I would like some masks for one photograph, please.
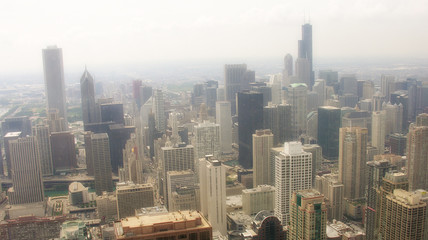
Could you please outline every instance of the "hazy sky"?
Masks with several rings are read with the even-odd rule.
[[[56,45],[63,49],[65,67],[69,69],[82,68],[85,64],[92,66],[123,64],[143,64],[151,62],[190,60],[234,59],[283,57],[288,51],[295,57],[297,50],[297,42],[301,37],[301,27],[305,16],[313,24],[314,46],[314,59],[318,58],[389,57],[408,57],[428,58],[428,2],[424,0],[363,0],[359,1],[337,0],[312,1],[296,0],[260,0],[256,1],[248,0],[211,1],[199,0],[168,0],[148,1],[144,0],[62,1],[1,1],[0,6],[0,74],[12,72],[42,72],[41,49],[49,45]]]

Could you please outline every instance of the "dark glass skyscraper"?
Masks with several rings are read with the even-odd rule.
[[[263,128],[263,94],[255,92],[249,91],[244,91],[237,94],[238,119],[239,125],[238,131],[239,145],[239,162],[244,168],[248,169],[252,168],[252,135],[255,131],[255,130]]]
[[[85,124],[98,122],[96,111],[95,95],[94,86],[94,80],[85,67],[85,70],[80,80],[81,93],[82,111],[82,115],[83,123]]]
[[[299,58],[304,58],[308,59],[310,67],[311,82],[311,86],[307,86],[311,89],[314,83],[313,61],[312,40],[312,25],[307,23],[303,25],[302,26],[302,40],[299,40],[299,52]]]
[[[339,108],[328,106],[318,107],[318,144],[321,146],[322,150],[323,157],[330,160],[337,160],[339,152],[339,130],[341,122],[341,111]]]

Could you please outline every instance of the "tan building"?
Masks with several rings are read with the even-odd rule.
[[[112,170],[110,156],[110,149],[109,138],[107,133],[100,133],[96,134],[91,134],[91,151],[94,169],[94,174],[95,178],[94,178],[96,194],[101,195],[103,191],[112,192],[113,190],[112,174]]]
[[[428,189],[428,127],[428,120],[423,119],[428,118],[428,114],[420,114],[416,119],[416,126],[411,126],[409,130],[407,142],[407,169],[409,181],[409,189],[412,191],[419,189]]]
[[[325,200],[328,211],[327,212],[328,221],[341,220],[343,216],[344,200],[344,185],[338,181],[338,174],[326,174],[321,176],[316,176],[315,187],[319,192],[325,196]]]
[[[154,199],[153,184],[134,184],[131,182],[127,183],[118,183],[116,188],[117,206],[117,211],[118,219],[135,215],[135,210],[141,208],[150,207],[154,206]]]
[[[199,211],[201,209],[200,204],[200,192],[199,187],[193,186],[195,187],[184,187],[178,188],[170,195],[169,200],[170,198],[170,203],[169,207],[170,211],[192,210],[197,210]]]
[[[133,240],[172,239],[170,240],[184,239],[212,240],[212,227],[204,217],[198,211],[179,211],[181,212],[161,213],[154,215],[139,216],[127,218],[115,223],[116,240],[122,240],[126,239]]]
[[[383,219],[385,222],[385,226],[381,231],[382,239],[395,240],[422,240],[424,235],[425,222],[426,218],[426,208],[427,204],[421,200],[421,194],[417,192],[410,192],[400,189],[396,189],[393,194],[388,195],[386,198],[386,207]]]
[[[253,148],[252,146],[253,164],[253,187],[257,187],[259,185],[265,185],[273,183],[273,178],[270,160],[271,149],[274,143],[274,136],[269,128],[264,130],[256,130],[255,134],[252,135],[252,140]]]
[[[48,176],[53,175],[53,166],[51,148],[49,125],[39,124],[32,128],[33,136],[35,136],[37,140],[40,158],[42,174],[44,176]]]
[[[199,204],[199,197],[194,196],[196,187],[196,183],[197,179],[193,171],[189,170],[183,171],[167,171],[167,189],[165,199],[169,211],[188,210],[201,210],[198,208],[185,208],[186,204],[189,207],[197,207]],[[186,202],[192,200],[192,197],[196,202]],[[176,206],[172,207],[174,200]],[[178,188],[180,190],[177,192]]]
[[[293,194],[290,205],[290,216],[289,235],[290,239],[306,239],[308,240],[313,239],[322,240],[327,239],[326,231],[327,217],[327,208],[324,201],[324,196],[317,191],[313,189],[308,189],[295,192]]]
[[[260,185],[255,188],[250,189],[246,189],[242,191],[242,208],[244,213],[248,215],[252,215],[256,214],[262,210],[272,211],[274,210],[275,194],[275,187],[268,185]]]
[[[359,199],[365,197],[366,177],[366,164],[367,156],[366,152],[368,137],[368,131],[366,128],[354,127],[348,127],[344,128],[340,128],[339,139],[339,182],[343,183],[344,187],[344,197],[347,199]]]
[[[96,199],[98,217],[103,220],[116,220],[117,218],[117,199],[115,193],[111,193],[103,192],[102,196],[97,196]]]

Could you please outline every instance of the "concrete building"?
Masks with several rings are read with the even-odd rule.
[[[177,193],[176,198],[174,199],[171,196],[179,189],[183,190],[186,188],[195,191],[196,185],[197,185],[197,181],[194,171],[190,170],[178,171],[168,171],[166,175],[166,195],[164,198],[169,211],[176,211],[171,209],[171,207],[173,204],[173,200],[177,200],[180,197],[185,197],[181,196]],[[182,209],[185,210],[199,210],[196,208],[191,209]],[[182,190],[180,193],[185,194]],[[193,205],[197,205],[196,201]],[[192,194],[190,192],[186,194]],[[180,208],[176,210],[181,210]]]
[[[208,216],[208,220],[212,226],[214,231],[219,231],[223,236],[227,235],[226,205],[226,168],[217,160],[208,157],[205,159],[199,159],[199,170],[201,202],[201,207],[202,213],[206,216]]]
[[[338,174],[326,174],[321,176],[316,176],[315,189],[325,196],[324,202],[326,202],[327,210],[327,215],[328,221],[339,220],[339,221],[343,218],[344,200],[344,185],[338,181]]]
[[[89,196],[88,187],[84,187],[80,182],[74,182],[70,184],[68,190],[69,190],[68,199],[70,204],[74,206],[90,202],[89,201]]]
[[[410,192],[400,189],[396,189],[394,192],[386,197],[386,203],[385,216],[382,218],[385,222],[385,228],[381,229],[382,239],[399,240],[422,240],[424,235],[426,215],[426,208],[427,204],[421,200],[421,194],[418,192]]]
[[[277,105],[269,105],[263,108],[263,129],[270,129],[274,135],[274,144],[275,146],[281,143],[292,140],[292,132],[291,121],[292,117],[291,110],[291,105],[285,104],[281,104]]]
[[[367,129],[358,127],[347,127],[340,129],[339,140],[339,182],[343,183],[345,192],[344,197],[351,200],[363,198],[365,197],[366,177],[366,162],[367,157],[366,150],[368,138],[368,133]]]
[[[41,124],[34,127],[33,128],[33,134],[36,138],[38,145],[39,152],[41,164],[42,174],[44,176],[48,176],[53,175],[53,166],[51,149],[50,134],[49,127],[50,126]]]
[[[402,124],[403,114],[403,108],[402,104],[396,105],[398,104],[384,103],[383,102],[382,108],[386,113],[386,134],[401,133],[402,133],[402,128],[403,122]]]
[[[195,210],[201,211],[199,210],[201,209],[200,202],[200,191],[199,187],[195,186],[192,187],[180,187],[178,188],[173,192],[169,196],[169,207],[170,211]]]
[[[46,124],[50,125],[49,126],[50,133],[67,131],[67,129],[66,124],[67,126],[66,120],[62,117],[60,117],[58,109],[48,109],[47,116]]]
[[[3,138],[5,154],[6,165],[7,175],[10,179],[11,178],[12,172],[11,155],[10,151],[10,146],[9,142],[17,139],[24,136],[22,132],[9,132],[5,134]]]
[[[303,149],[305,152],[312,153],[312,184],[314,187],[315,183],[315,178],[317,174],[317,171],[321,169],[321,166],[323,161],[322,152],[322,148],[317,144],[304,144],[303,147]]]
[[[195,239],[212,240],[212,228],[209,222],[197,211],[179,211],[181,212],[162,213],[151,215],[145,215],[127,218],[115,223],[116,240],[135,239],[140,239],[144,240],[153,239]]]
[[[275,187],[268,185],[258,185],[257,187],[250,189],[246,189],[242,190],[242,209],[245,214],[250,215],[254,215],[263,210],[273,212],[275,204]]]
[[[36,137],[28,136],[9,141],[12,172],[12,187],[8,189],[9,204],[24,204],[44,201],[44,189],[42,179],[42,175],[40,163],[40,159]]]
[[[227,64],[224,66],[225,98],[225,99],[231,103],[231,111],[232,115],[236,115],[236,94],[241,91],[249,89],[249,85],[250,79],[246,79],[247,68],[247,64]]]
[[[305,84],[301,83],[293,83],[288,88],[288,101],[291,105],[292,123],[291,125],[293,130],[292,135],[293,139],[297,139],[300,135],[305,133],[306,129],[307,104],[307,94],[308,88]]]
[[[91,139],[92,157],[94,166],[95,186],[96,194],[101,195],[103,191],[111,192],[113,191],[112,172],[110,157],[110,149],[109,138],[106,133],[101,133],[97,134],[92,134]]]
[[[259,185],[265,185],[270,184],[273,180],[271,165],[270,163],[271,157],[270,158],[271,150],[269,150],[273,147],[274,137],[272,133],[268,128],[264,130],[256,130],[252,137],[253,161],[253,186],[255,187]]]
[[[380,215],[378,214],[379,206],[380,202],[378,193],[382,184],[383,179],[386,173],[396,169],[396,166],[392,165],[388,160],[381,160],[379,161],[373,161],[367,162],[368,175],[367,188],[367,202],[365,226],[367,239],[377,239],[379,231],[379,221]]]
[[[377,148],[379,154],[384,154],[385,150],[385,146],[386,126],[386,115],[385,111],[378,111],[372,113],[372,123],[371,140],[372,146]]]
[[[155,125],[157,130],[164,133],[166,129],[166,124],[165,107],[164,96],[162,90],[158,89],[154,89],[156,90],[153,90],[153,112],[155,116]]]
[[[113,193],[103,192],[104,193],[100,196],[96,196],[97,211],[98,217],[103,220],[109,221],[118,219],[117,208],[117,198],[114,192]]]
[[[389,141],[390,153],[402,156],[406,155],[407,140],[407,136],[403,134],[396,133],[389,135]]]
[[[326,232],[327,216],[327,209],[326,205],[324,201],[324,196],[315,190],[313,189],[303,190],[297,191],[293,193],[290,205],[290,216],[289,235],[288,233],[290,239],[313,239],[326,240],[327,238]]]
[[[409,180],[409,188],[411,192],[418,189],[428,189],[428,164],[427,166],[428,158],[428,121],[421,121],[425,118],[428,118],[428,114],[420,114],[416,120],[416,126],[411,126],[408,133],[407,138],[407,172]]]
[[[92,234],[88,227],[84,221],[65,221],[61,226],[60,236],[59,240],[66,240],[71,239],[69,240],[80,239],[92,239]]]
[[[293,192],[300,190],[308,189],[312,188],[312,154],[303,151],[302,144],[299,142],[285,142],[283,151],[279,155],[275,157],[275,185],[276,189],[275,198],[275,214],[281,221],[283,225],[287,225],[290,218],[289,203]]]
[[[226,101],[219,101],[217,102],[216,103],[216,123],[219,124],[220,128],[220,148],[222,153],[228,153],[232,152],[232,128],[231,107],[230,102]]]
[[[123,181],[125,182],[130,181],[136,183],[143,183],[143,164],[142,159],[143,157],[141,152],[139,152],[144,150],[140,148],[139,149],[137,136],[135,133],[131,133],[130,139],[126,143],[125,147],[123,150],[123,165],[124,177]]]
[[[116,189],[117,207],[117,211],[118,219],[120,219],[131,216],[135,216],[135,210],[141,208],[150,207],[154,207],[154,189],[152,184],[134,184],[130,182],[126,183],[118,183]]]
[[[59,112],[59,116],[65,120],[65,124],[67,121],[67,112],[66,103],[65,84],[64,77],[63,62],[62,49],[55,46],[48,46],[47,48],[42,50],[43,59],[44,79],[47,101],[47,109],[57,109]]]
[[[220,139],[220,124],[211,123],[207,121],[202,122],[204,123],[200,123],[194,127],[194,139],[193,144],[195,148],[195,155],[196,159],[202,158],[206,155],[212,155],[216,158],[219,158],[221,154]]]

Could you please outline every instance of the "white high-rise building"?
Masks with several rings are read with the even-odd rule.
[[[44,200],[44,193],[38,146],[36,138],[32,136],[26,136],[28,137],[19,138],[14,140],[10,140],[9,143],[12,173],[12,183],[13,187],[9,188],[8,193],[10,204],[23,204],[27,203],[40,202]]]
[[[166,127],[165,106],[163,93],[161,89],[157,89],[153,90],[153,112],[155,116],[156,129],[161,132],[165,132],[166,128]]]
[[[220,125],[220,148],[222,153],[228,153],[232,152],[232,128],[231,107],[231,103],[227,101],[220,101],[216,102],[216,123]]]
[[[395,104],[387,103],[383,103],[382,108],[382,109],[386,111],[386,115],[385,120],[386,118],[386,130],[385,134],[400,133],[402,133],[402,129],[403,109],[403,105],[400,103],[399,105]]]
[[[301,142],[286,142],[284,145],[284,150],[279,155],[275,157],[275,185],[276,189],[275,198],[275,216],[279,218],[284,226],[290,222],[290,214],[289,210],[290,200],[293,192],[300,190],[304,190],[312,188],[312,154],[303,151]]]
[[[272,99],[271,98],[272,104],[281,104],[282,101],[281,90],[282,74],[275,74],[270,76],[270,80],[269,85],[271,87]]]
[[[63,62],[62,49],[55,46],[50,46],[42,50],[45,86],[47,100],[47,104],[48,110],[57,109],[59,113],[59,117],[64,119],[66,125],[67,123],[66,96],[65,91],[65,84],[64,77]]]
[[[323,107],[326,99],[326,84],[324,79],[319,79],[315,80],[315,83],[312,90],[318,94],[318,104]]]
[[[297,139],[302,134],[306,132],[307,104],[307,94],[308,88],[306,84],[302,83],[294,83],[289,86],[288,91],[288,100],[292,108],[292,123],[293,139]]]
[[[206,155],[212,155],[217,159],[220,155],[221,151],[220,146],[220,124],[211,123],[207,121],[202,122],[204,123],[199,123],[199,125],[194,127],[194,142],[196,159],[202,158]]]
[[[273,180],[272,171],[270,161],[271,149],[274,144],[274,136],[270,129],[264,130],[256,130],[256,133],[252,135],[253,153],[253,187],[256,187],[260,185],[269,185]]]
[[[379,154],[384,154],[385,142],[386,120],[385,111],[378,111],[372,113],[372,127],[371,138],[372,146],[377,148]]]
[[[218,231],[224,236],[228,235],[227,234],[226,201],[226,169],[221,162],[217,160],[211,159],[207,157],[206,159],[200,159],[199,162],[200,176],[199,174],[200,179],[201,209],[203,214],[206,216],[208,215],[208,219],[211,224],[214,231]]]

